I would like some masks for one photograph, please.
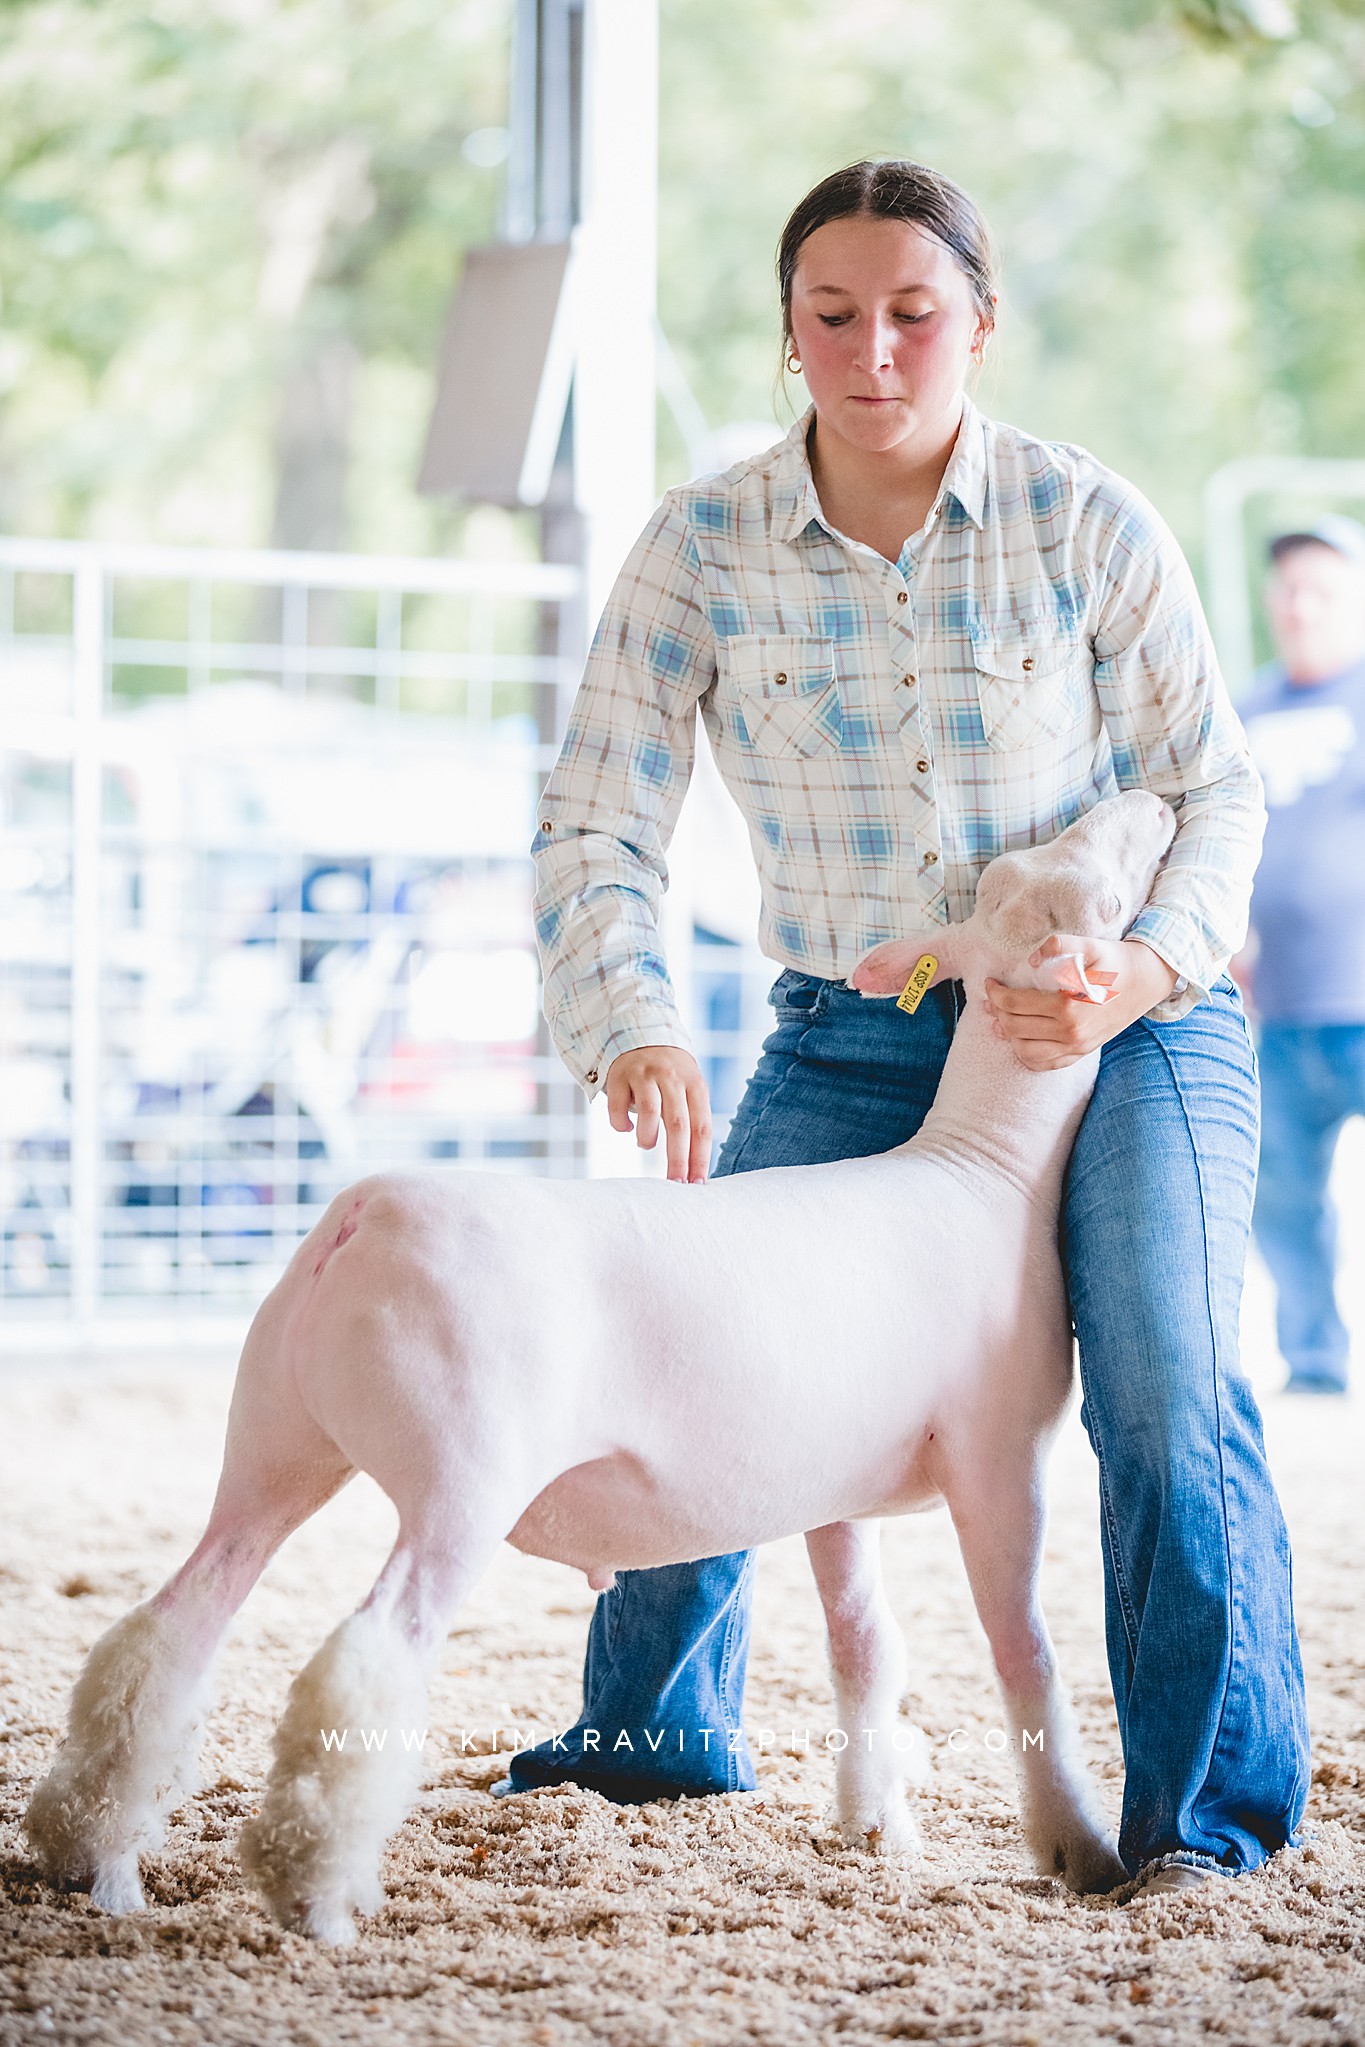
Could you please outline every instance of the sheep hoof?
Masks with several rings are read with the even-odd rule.
[[[300,1905],[293,1922],[295,1929],[309,1938],[326,1945],[343,1946],[353,1944],[358,1935],[351,1909],[341,1900],[320,1898]]]
[[[1045,1873],[1057,1876],[1069,1890],[1078,1895],[1099,1895],[1111,1892],[1130,1880],[1128,1872],[1118,1857],[1112,1839],[1087,1830],[1054,1842],[1047,1856],[1038,1858]]]
[[[841,1822],[841,1833],[847,1845],[888,1860],[911,1860],[920,1856],[922,1845],[918,1825],[902,1799],[879,1810],[873,1815],[846,1819]]]
[[[146,1901],[140,1880],[136,1852],[129,1852],[96,1867],[90,1886],[90,1895],[93,1906],[112,1915],[123,1915],[144,1909]]]
[[[279,1924],[286,1930],[326,1945],[347,1947],[357,1940],[356,1913],[374,1911],[382,1900],[382,1894],[376,1885],[374,1895],[360,1899],[350,1887],[312,1893],[301,1891],[282,1898],[277,1886],[268,1900],[269,1908]]]

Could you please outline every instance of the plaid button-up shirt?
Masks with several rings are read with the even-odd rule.
[[[1173,537],[1143,496],[1080,448],[1039,440],[985,418],[969,402],[935,507],[895,564],[835,531],[822,516],[807,458],[808,414],[768,453],[670,492],[630,554],[605,609],[538,817],[535,910],[548,1018],[558,1050],[591,1094],[618,1053],[649,1044],[687,1045],[658,938],[667,849],[691,772],[699,708],[722,776],[747,821],[762,886],[761,947],[774,961],[824,978],[844,978],[870,946],[969,916],[981,870],[997,853],[1047,841],[1104,797],[1136,785],[1165,796],[1179,816],[1171,854],[1130,934],[1149,942],[1189,985],[1151,1013],[1167,1021],[1197,1003],[1241,941],[1264,821],[1261,788],[1223,684],[1191,576]]]

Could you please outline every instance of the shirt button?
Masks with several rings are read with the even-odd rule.
[[[908,602],[908,593],[903,590],[897,593],[897,603],[903,605]]]
[[[902,686],[909,688],[913,687],[915,682],[915,677],[911,674],[907,674],[901,678]]]
[[[542,820],[540,823],[540,830],[547,834],[551,832],[553,827],[551,820]]]
[[[915,764],[918,772],[922,774],[928,774],[930,767],[930,762],[925,758],[920,758]]]
[[[777,685],[785,685],[788,681],[788,677],[786,672],[779,672],[775,675],[774,680]]]
[[[598,1080],[598,1069],[591,1069],[585,1076],[585,1080],[590,1084],[596,1084]]]
[[[1031,671],[1034,666],[1034,659],[1030,656],[1026,656],[1022,662],[1022,667],[1024,671]]]
[[[937,863],[938,857],[937,852],[930,851],[925,854],[923,864],[926,866],[931,866]]]

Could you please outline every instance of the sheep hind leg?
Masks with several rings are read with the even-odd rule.
[[[274,1739],[274,1757],[260,1814],[241,1831],[240,1852],[247,1875],[281,1925],[325,1942],[344,1945],[355,1938],[354,1914],[375,1911],[383,1900],[378,1870],[384,1843],[404,1817],[419,1788],[423,1756],[427,1682],[459,1605],[487,1566],[516,1515],[495,1518],[460,1544],[444,1531],[421,1537],[404,1529],[367,1601],[337,1627],[294,1681]]]
[[[1026,1467],[993,1468],[954,1488],[949,1500],[976,1609],[989,1642],[1016,1751],[1023,1832],[1039,1873],[1060,1878],[1076,1894],[1106,1893],[1128,1880],[1080,1746],[1079,1732],[1037,1594],[1044,1533],[1043,1471],[1032,1461]]]
[[[899,1723],[899,1703],[906,1679],[906,1647],[887,1600],[881,1570],[879,1521],[835,1523],[807,1533],[807,1547],[825,1613],[839,1724],[847,1738],[836,1762],[837,1813],[845,1840],[878,1853],[911,1857],[920,1851],[919,1829],[905,1798],[907,1764],[915,1785],[922,1781],[927,1760],[916,1731]],[[921,1767],[913,1766],[917,1745]]]
[[[342,1486],[353,1468],[317,1430],[304,1463],[263,1454],[258,1443],[273,1441],[270,1432],[247,1443],[230,1425],[227,1458],[207,1530],[193,1554],[159,1591],[119,1620],[94,1644],[72,1690],[65,1743],[26,1808],[24,1827],[40,1868],[54,1887],[89,1889],[93,1904],[114,1914],[138,1910],[145,1902],[138,1870],[138,1852],[160,1845],[166,1815],[192,1787],[213,1657],[231,1620],[280,1543]]]

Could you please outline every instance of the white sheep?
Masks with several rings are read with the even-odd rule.
[[[1118,937],[1144,902],[1174,825],[1158,798],[1132,791],[1099,805],[1047,847],[1001,856],[984,871],[971,919],[869,953],[851,979],[865,993],[898,993],[923,954],[968,993],[932,1112],[913,1141],[875,1158],[730,1176],[708,1183],[373,1177],[340,1196],[303,1243],[249,1330],[233,1393],[222,1474],[206,1534],[177,1574],[96,1643],[73,1691],[66,1742],[27,1810],[27,1832],[46,1874],[119,1913],[142,1904],[137,1861],[186,1783],[215,1645],[276,1547],[360,1468],[373,1476],[399,1510],[397,1543],[363,1606],[339,1625],[291,1686],[261,1810],[241,1836],[244,1865],[281,1923],[335,1943],[353,1938],[353,1913],[377,1906],[379,1853],[416,1791],[420,1762],[398,1733],[425,1725],[425,1683],[460,1605],[503,1541],[610,1582],[612,1572],[731,1552],[803,1530],[825,1609],[839,1718],[855,1735],[837,1762],[838,1813],[847,1839],[891,1852],[915,1845],[895,1731],[905,1654],[881,1584],[877,1519],[947,1500],[1002,1688],[1019,1764],[1024,1830],[1038,1867],[1079,1891],[1109,1890],[1125,1878],[1093,1796],[1038,1598],[1046,1448],[1070,1396],[1071,1334],[1056,1236],[1063,1174],[1098,1061],[1032,1074],[991,1030],[982,980],[1046,985],[1026,957],[1051,932]],[[360,1728],[393,1729],[381,1753],[360,1746]],[[322,1730],[357,1729],[344,1748],[324,1745]]]

